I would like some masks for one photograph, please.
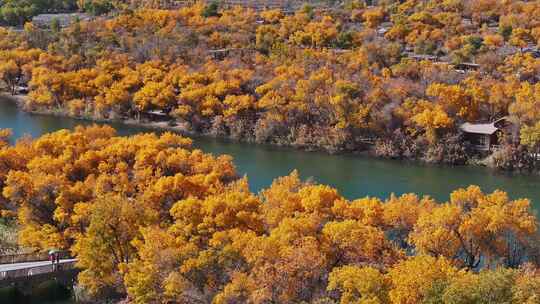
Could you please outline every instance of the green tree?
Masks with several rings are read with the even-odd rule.
[[[213,1],[205,7],[202,13],[202,16],[206,18],[213,17],[218,17],[219,15],[219,4],[217,1]]]

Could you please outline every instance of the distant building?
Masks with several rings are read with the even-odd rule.
[[[225,7],[229,7],[240,6],[257,10],[272,9],[285,9],[300,6],[300,2],[293,0],[223,0],[219,3]]]
[[[29,90],[27,86],[16,86],[15,89],[15,93],[21,95],[25,95],[29,93]]]
[[[465,141],[468,142],[473,149],[479,151],[490,151],[498,147],[501,143],[501,138],[503,134],[509,133],[509,127],[512,125],[505,116],[491,123],[465,123],[460,126],[460,130],[464,133]]]
[[[226,48],[224,49],[220,49],[208,50],[207,53],[217,60],[222,60],[232,54],[238,56],[244,56],[245,54],[257,52],[256,51],[255,49],[247,48]]]
[[[171,118],[168,114],[163,111],[159,110],[150,110],[152,111],[148,111],[141,113],[141,117],[153,122],[167,122],[171,120]]]
[[[472,70],[478,70],[480,67],[480,65],[475,63],[463,62],[464,63],[459,63],[454,65],[454,68],[457,70],[469,71]]]
[[[303,5],[308,4],[316,8],[323,8],[328,7],[328,3],[323,1],[307,0],[219,0],[218,2],[221,8],[229,8],[239,6],[246,8],[250,8],[259,11],[270,9],[277,9],[281,10],[283,14],[290,15],[294,14],[296,10],[302,7]],[[177,0],[173,6],[177,7],[189,5],[197,2],[193,0]],[[203,0],[203,2],[210,3],[215,0]]]
[[[438,57],[434,55],[424,54],[416,54],[413,52],[404,52],[403,55],[410,58],[419,61],[423,61],[425,60],[430,61],[434,61],[432,62],[438,61]]]
[[[529,53],[535,58],[540,58],[540,49],[536,47],[532,46],[534,47],[527,47],[522,50],[523,53]]]
[[[379,35],[383,35],[385,34],[392,28],[393,24],[392,22],[384,22],[378,27],[377,32]]]
[[[518,53],[529,54],[535,58],[540,58],[540,49],[537,47],[533,45],[529,45],[528,47],[522,48],[523,49],[517,47],[508,45],[505,45],[499,48],[498,48],[496,52],[501,56],[505,57],[514,55]]]
[[[462,26],[466,27],[470,27],[474,25],[473,21],[472,20],[472,19],[467,18],[463,18],[461,21]]]
[[[87,21],[92,19],[89,15],[82,13],[60,13],[58,14],[42,14],[32,17],[32,23],[37,26],[42,28],[46,28],[50,27],[54,20],[57,20],[61,28],[67,27],[77,20],[82,21]]]

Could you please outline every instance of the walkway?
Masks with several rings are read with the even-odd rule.
[[[0,264],[0,287],[21,283],[35,281],[42,281],[55,278],[69,279],[75,276],[78,270],[75,267],[76,259],[61,259],[59,263],[54,265],[49,261],[24,262],[20,263]]]
[[[8,264],[0,264],[0,273],[8,271],[26,269],[43,266],[51,266],[51,261],[39,261],[35,262],[14,263]],[[59,264],[71,263],[76,261],[76,259],[61,259]]]

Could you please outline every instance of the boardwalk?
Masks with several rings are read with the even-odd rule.
[[[0,279],[4,277],[3,275],[4,273],[13,271],[18,270],[28,269],[45,266],[52,266],[50,261],[38,261],[36,262],[26,262],[20,263],[4,264],[0,264]],[[60,265],[68,263],[72,263],[76,261],[76,259],[63,259],[61,260],[60,261]]]
[[[0,287],[7,286],[14,284],[25,283],[32,283],[38,281],[42,281],[50,279],[56,279],[69,280],[74,277],[77,271],[75,267],[76,259],[63,259],[57,264],[53,264],[49,261],[44,261],[26,262],[6,264],[0,264]]]

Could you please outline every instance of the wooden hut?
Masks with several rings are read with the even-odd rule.
[[[490,151],[497,148],[501,143],[501,136],[506,133],[510,124],[506,117],[504,117],[490,123],[465,123],[460,126],[460,130],[464,133],[465,141],[469,143],[474,150],[481,151]]]

